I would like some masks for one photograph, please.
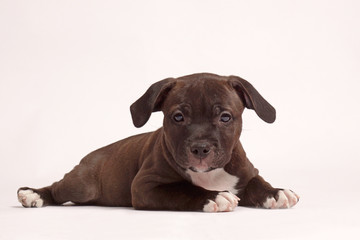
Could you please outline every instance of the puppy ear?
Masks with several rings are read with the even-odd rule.
[[[140,97],[137,101],[133,103],[130,107],[133,123],[138,128],[143,126],[149,119],[152,112],[161,111],[161,106],[166,97],[168,93],[175,84],[175,79],[171,78],[166,79],[162,80],[151,85],[149,89],[145,93],[144,95]]]
[[[232,86],[237,92],[240,97],[244,103],[246,108],[255,110],[258,116],[263,120],[268,123],[273,123],[276,118],[276,111],[259,93],[250,83],[243,79],[239,77],[235,76],[230,76],[229,81]]]

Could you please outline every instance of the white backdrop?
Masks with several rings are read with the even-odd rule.
[[[359,237],[359,169],[360,116],[359,112],[360,46],[360,1],[341,0],[337,1],[302,0],[248,1],[154,0],[90,1],[86,0],[40,1],[0,0],[0,181],[1,195],[0,222],[5,230],[0,233],[0,239],[19,239],[26,235],[30,238],[72,239],[75,235],[90,239],[97,237],[116,238],[121,234],[127,239],[136,238],[164,239],[183,238],[246,236],[256,239],[286,238],[303,239],[334,236],[352,238]],[[249,157],[265,178],[277,187],[291,188],[301,195],[301,200],[296,208],[286,211],[270,211],[239,208],[233,213],[213,215],[178,213],[135,212],[129,209],[88,208],[62,208],[52,207],[30,210],[17,207],[16,190],[22,186],[42,187],[59,179],[91,151],[130,135],[156,129],[161,126],[162,113],[153,114],[150,121],[142,129],[136,129],[132,124],[129,107],[152,83],[167,77],[177,77],[198,72],[210,72],[222,75],[238,75],[248,80],[277,109],[277,121],[271,125],[264,123],[251,111],[244,112],[244,129],[241,140]],[[120,230],[102,231],[111,224],[122,225]],[[37,232],[32,229],[41,227],[47,229]],[[97,223],[89,222],[91,218],[96,218]]]

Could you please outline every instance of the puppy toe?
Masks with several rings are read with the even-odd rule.
[[[266,201],[263,203],[263,207],[269,209],[274,209],[276,206],[276,201],[274,197],[268,197]]]
[[[216,212],[218,211],[218,207],[216,203],[217,202],[211,201],[213,200],[208,200],[208,203],[204,205],[203,210],[205,212]]]
[[[292,207],[296,205],[300,198],[297,194],[292,191],[288,189],[286,189],[285,188],[284,193],[286,196],[289,202],[289,206]]]

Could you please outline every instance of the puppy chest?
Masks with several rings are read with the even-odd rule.
[[[190,170],[187,170],[187,174],[190,176],[191,180],[194,185],[199,186],[205,189],[213,191],[227,191],[225,190],[232,192],[233,194],[237,194],[238,190],[234,187],[238,184],[239,178],[228,173],[221,168],[218,169],[216,169],[209,172],[194,172]]]

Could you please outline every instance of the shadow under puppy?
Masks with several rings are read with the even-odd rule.
[[[59,205],[69,201],[81,205],[122,206],[151,210],[174,210],[215,212],[232,211],[237,205],[268,208],[288,208],[294,206],[299,200],[299,196],[290,190],[274,188],[259,175],[257,170],[249,161],[239,140],[242,128],[242,114],[245,108],[253,109],[262,120],[269,123],[275,122],[275,110],[248,81],[236,76],[225,77],[207,73],[200,73],[177,78],[169,78],[155,83],[130,107],[134,125],[139,128],[147,122],[152,112],[160,111],[164,113],[163,127],[154,132],[146,133],[130,137],[94,151],[88,155],[70,172],[65,175],[63,179],[47,187],[38,189],[23,187],[18,190],[18,198],[23,207],[40,207],[48,205]]]

